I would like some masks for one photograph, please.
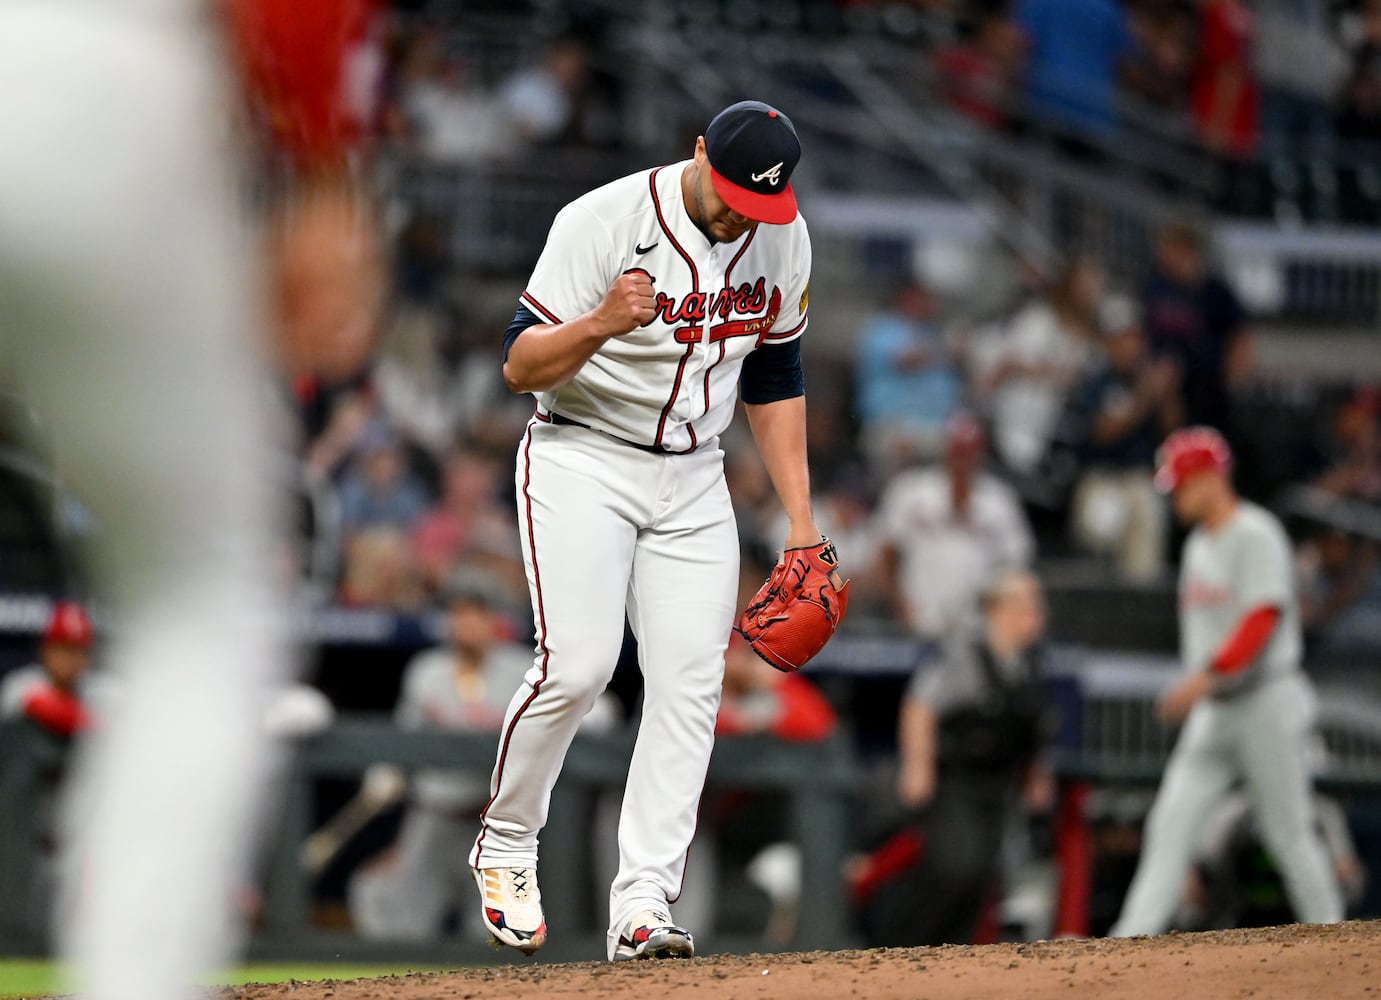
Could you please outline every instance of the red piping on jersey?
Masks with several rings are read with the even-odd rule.
[[[790,330],[780,333],[767,334],[762,338],[765,340],[782,340],[787,339],[800,332],[808,324],[808,317],[803,317],[800,323],[795,327]]]
[[[537,696],[546,679],[550,653],[546,643],[547,634],[532,518],[532,503],[529,491],[531,469],[530,464],[530,449],[532,438],[530,422],[527,431],[523,450],[524,470],[523,494],[525,503],[527,527],[527,540],[532,563],[538,627],[538,648],[542,654],[540,678],[533,684],[533,690],[517,711],[504,733],[495,771],[493,793],[480,813],[481,831],[476,843],[475,863],[478,868],[483,840],[487,832],[486,816],[498,795],[507,754],[513,732],[518,722]],[[541,414],[536,414],[537,419],[543,419]]]
[[[724,360],[726,354],[727,344],[727,340],[721,339],[719,342],[719,354],[715,361],[705,369],[704,384],[704,397],[705,413],[707,415],[711,405],[710,400],[710,376],[715,367]]]
[[[755,237],[757,231],[756,227],[749,231],[743,245],[735,254],[726,270],[724,287],[727,291],[731,286],[730,277],[733,269],[745,252]]]
[[[665,422],[671,408],[678,395],[686,363],[692,355],[694,348],[694,343],[689,343],[679,362],[670,396],[660,415],[654,445],[661,446]]]
[[[1210,665],[1210,671],[1221,676],[1229,676],[1242,672],[1257,658],[1269,640],[1280,618],[1280,612],[1277,607],[1266,605],[1255,608],[1245,615],[1219,648]]]
[[[663,215],[656,186],[656,178],[665,167],[657,167],[650,173],[649,184],[651,196],[658,221],[663,231],[673,246],[686,262],[691,272],[692,286],[692,292],[698,292],[698,271],[692,259],[676,238],[667,224]]]
[[[710,377],[715,367],[723,361],[726,355],[727,344],[725,338],[719,338],[719,354],[716,360],[707,367],[704,374],[703,390],[704,396],[705,415],[708,415],[711,406],[710,397]],[[731,287],[731,277],[733,269],[746,251],[756,235],[757,229],[755,228],[749,231],[743,244],[731,260],[725,272],[724,279],[724,288],[727,292]],[[716,332],[712,327],[711,332],[711,342],[714,341]],[[707,318],[711,314],[712,310],[707,313]]]
[[[562,321],[552,312],[536,300],[530,292],[525,290],[519,298],[527,302],[532,306],[549,322],[553,324],[560,324]]]
[[[690,270],[693,292],[698,292],[698,271],[690,256],[677,240],[667,225],[663,215],[656,186],[656,181],[659,174],[665,167],[658,167],[651,172],[649,179],[649,187],[656,215],[662,230],[672,245],[685,261]],[[653,445],[661,446],[666,421],[670,411],[678,395],[685,367],[694,350],[694,342],[688,344],[679,362],[671,393],[660,414]],[[692,446],[690,450],[694,450],[694,435],[692,430]]]

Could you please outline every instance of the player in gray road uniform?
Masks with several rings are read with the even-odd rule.
[[[1208,427],[1179,430],[1167,439],[1157,460],[1156,487],[1172,494],[1177,516],[1195,526],[1185,545],[1179,583],[1181,658],[1188,675],[1166,694],[1159,708],[1163,722],[1186,721],[1147,821],[1142,859],[1112,936],[1161,933],[1168,927],[1181,893],[1204,820],[1239,781],[1250,799],[1266,845],[1279,867],[1297,919],[1310,923],[1338,922],[1343,917],[1341,894],[1314,825],[1306,758],[1314,711],[1313,689],[1300,670],[1301,638],[1289,545],[1281,524],[1269,512],[1236,496],[1230,481],[1231,456],[1223,437]]]

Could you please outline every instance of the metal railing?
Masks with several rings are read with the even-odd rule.
[[[258,954],[337,955],[346,950],[363,956],[379,946],[340,932],[323,931],[312,926],[309,882],[299,863],[301,847],[313,827],[312,790],[320,779],[357,777],[373,764],[387,762],[407,769],[440,768],[487,777],[493,766],[496,738],[490,733],[401,732],[389,721],[347,720],[299,746],[270,874],[265,908],[254,948]],[[794,948],[838,948],[850,943],[840,861],[850,847],[849,804],[857,789],[857,769],[842,737],[819,743],[789,744],[768,737],[750,736],[718,739],[705,788],[780,792],[788,797],[790,837],[800,852],[803,906],[790,945]],[[603,954],[604,926],[592,927],[581,906],[588,896],[584,887],[592,853],[585,816],[593,794],[623,789],[633,745],[631,732],[604,736],[577,735],[553,795],[542,850],[541,881],[548,925],[563,930],[544,951],[544,958],[573,960]],[[437,955],[473,962],[494,960],[487,948],[462,941],[429,946]],[[457,851],[469,850],[469,843],[454,845]]]
[[[406,770],[447,769],[486,778],[493,766],[495,737],[489,733],[406,732],[381,717],[348,718],[296,746],[267,867],[265,902],[250,952],[260,958],[383,960],[475,964],[495,961],[494,953],[468,939],[412,943],[373,941],[313,924],[313,874],[303,862],[303,844],[322,818],[315,815],[317,790],[325,780],[356,778],[375,763],[392,763]],[[852,804],[868,783],[843,735],[818,744],[785,743],[763,736],[720,738],[707,777],[706,790],[756,790],[780,793],[787,802],[788,835],[801,856],[801,904],[794,935],[784,946],[794,948],[837,948],[852,945],[840,862],[853,847]],[[1057,772],[1066,778],[1117,786],[1157,782],[1176,736],[1153,717],[1156,699],[1179,672],[1174,657],[1119,653],[1077,654],[1066,649],[1056,659],[1050,680],[1050,702],[1061,719],[1055,739]],[[591,806],[595,798],[623,788],[634,734],[625,733],[577,736],[553,796],[541,862],[547,921],[561,931],[543,953],[545,960],[574,960],[603,954],[603,930],[590,910]],[[0,938],[0,954],[33,954],[48,945],[42,904],[34,898],[33,861],[44,831],[42,801],[53,794],[66,761],[67,743],[23,719],[0,723]],[[1381,703],[1350,688],[1324,689],[1319,698],[1318,728],[1321,752],[1315,776],[1318,787],[1356,798],[1381,799]],[[906,674],[921,660],[921,649],[909,639],[853,636],[812,667],[827,671]],[[707,937],[706,945],[722,951],[763,950],[762,938]]]
[[[46,950],[48,935],[48,907],[38,873],[41,866],[35,863],[44,854],[44,843],[51,838],[52,804],[65,772],[70,742],[25,719],[0,722],[0,954],[36,954]]]

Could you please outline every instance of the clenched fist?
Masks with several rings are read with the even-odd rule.
[[[655,314],[655,295],[652,277],[646,272],[639,269],[623,273],[613,282],[600,305],[595,309],[595,316],[605,330],[613,337],[631,332],[651,320]]]

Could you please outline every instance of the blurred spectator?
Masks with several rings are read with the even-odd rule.
[[[990,581],[983,602],[983,627],[948,644],[940,661],[915,675],[904,698],[899,725],[898,799],[905,808],[918,811],[919,858],[916,864],[876,891],[867,922],[870,945],[906,946],[972,942],[985,904],[991,901],[1000,866],[999,853],[1016,798],[1021,792],[1029,809],[1045,811],[1054,803],[1053,774],[1041,760],[1049,729],[1042,689],[1042,655],[1039,644],[1047,621],[1041,584],[1030,572],[1009,569]]]
[[[1289,161],[1328,157],[1332,150],[1334,105],[1347,72],[1347,58],[1335,36],[1328,4],[1322,0],[1256,0],[1255,6],[1258,37],[1256,48],[1256,67],[1262,90],[1262,144],[1265,157]]]
[[[1080,380],[1093,361],[1100,346],[1098,312],[1103,294],[1103,271],[1095,262],[1085,259],[1071,263],[1050,295],[1030,302],[1013,317],[991,356],[980,361],[976,373],[979,391],[991,398],[995,450],[1005,467],[1024,477],[1037,477],[1047,456],[1071,388]]]
[[[1321,647],[1336,649],[1353,644],[1381,645],[1381,576],[1378,572],[1377,543],[1322,524],[1297,547],[1295,553],[1300,599],[1300,614],[1306,640],[1312,650]]]
[[[366,937],[422,941],[439,937],[449,920],[470,907],[475,889],[463,850],[457,849],[478,827],[478,813],[489,794],[488,773],[423,770],[414,775],[406,813],[394,850],[385,858],[356,874],[348,892],[354,926]],[[448,644],[419,654],[408,665],[394,719],[403,730],[441,730],[471,732],[498,732],[508,704],[533,661],[530,648],[503,640],[507,628],[492,599],[492,588],[483,576],[454,580],[448,592]],[[607,727],[614,719],[609,701],[599,701],[584,724]],[[365,780],[383,784],[387,778],[377,774]]]
[[[445,38],[438,30],[426,33],[413,45],[401,70],[399,105],[401,120],[395,126],[423,156],[444,162],[471,163],[494,159],[509,153],[515,146],[513,129],[498,101],[475,80],[470,66],[458,54],[447,51]]]
[[[810,680],[798,673],[785,673],[775,669],[759,658],[738,634],[733,633],[726,652],[723,693],[715,729],[718,735],[731,736],[755,733],[768,733],[782,740],[808,742],[822,740],[834,731],[837,720],[832,707]]]
[[[410,438],[434,453],[441,453],[455,436],[461,402],[454,372],[441,353],[441,322],[435,310],[414,307],[399,310],[373,372],[381,406],[393,425]]]
[[[918,282],[908,278],[894,290],[887,310],[871,317],[860,332],[856,366],[857,400],[864,449],[869,455],[875,470],[885,475],[917,457],[933,458],[942,451],[945,421],[956,411],[962,400],[963,385],[951,350],[935,322],[936,306],[931,292]]]
[[[1346,81],[1338,124],[1339,135],[1353,143],[1365,146],[1359,151],[1365,158],[1369,153],[1373,158],[1381,141],[1381,0],[1362,0],[1358,7],[1343,14],[1339,24],[1340,37],[1349,57],[1350,71]]]
[[[407,533],[427,509],[427,495],[421,484],[409,470],[401,439],[390,429],[377,422],[366,434],[343,478],[339,490],[342,525],[347,537],[369,528],[385,528]]]
[[[296,447],[303,457],[303,477],[311,488],[323,487],[334,478],[370,428],[379,407],[368,374],[362,373],[341,382],[314,377],[295,378],[288,388],[295,421]]]
[[[897,475],[885,488],[877,513],[881,583],[891,602],[897,623],[917,635],[936,640],[949,637],[969,624],[978,596],[999,568],[1026,564],[1034,554],[1033,536],[1015,493],[1001,481],[982,470],[987,441],[974,418],[961,414],[949,422],[944,466],[907,470]]]
[[[345,607],[389,609],[403,611],[415,611],[421,608],[424,596],[420,578],[412,558],[408,537],[399,529],[388,527],[373,527],[358,532],[347,539],[345,544],[343,576],[337,597],[338,602]]]
[[[1112,0],[1017,0],[1013,14],[1025,35],[1027,47],[1026,96],[1030,116],[1039,123],[1104,139],[1113,137],[1117,125],[1117,87],[1119,68],[1131,54],[1132,40],[1123,10]]]
[[[0,719],[26,717],[60,736],[72,736],[90,723],[90,715],[83,697],[93,640],[92,625],[82,604],[71,601],[59,601],[53,608],[44,631],[38,654],[38,663],[9,672],[0,683]]]
[[[1074,438],[1079,442],[1081,474],[1075,490],[1071,525],[1077,539],[1091,551],[1115,555],[1120,574],[1129,581],[1145,583],[1157,579],[1165,568],[1166,506],[1152,484],[1155,453],[1160,441],[1183,421],[1183,406],[1178,393],[1178,369],[1172,360],[1150,356],[1135,304],[1126,298],[1111,298],[1102,310],[1107,360],[1074,391],[1070,406]]]
[[[1164,112],[1181,114],[1187,106],[1189,85],[1194,56],[1195,24],[1183,6],[1158,0],[1147,0],[1129,6],[1130,26],[1137,43],[1124,73],[1128,88],[1145,101]]]
[[[1335,461],[1316,483],[1320,488],[1336,496],[1376,503],[1381,502],[1381,388],[1371,387],[1357,391],[1340,410],[1335,420],[1334,433],[1338,453]]]
[[[1339,38],[1346,51],[1355,58],[1358,53],[1365,48],[1381,46],[1381,0],[1360,0],[1356,4],[1342,11],[1337,22]]]
[[[1251,345],[1246,312],[1228,283],[1210,270],[1202,232],[1193,224],[1173,223],[1163,228],[1156,238],[1156,268],[1143,294],[1143,323],[1154,354],[1171,359],[1180,367],[1186,423],[1211,426],[1230,434],[1231,390],[1249,375]]]
[[[1199,54],[1191,86],[1191,113],[1201,140],[1208,149],[1234,162],[1245,160],[1254,153],[1257,141],[1259,106],[1259,90],[1254,68],[1255,24],[1251,11],[1243,0],[1202,0]]]
[[[413,552],[425,586],[434,593],[462,565],[488,574],[503,606],[526,607],[526,579],[513,512],[498,501],[501,478],[499,462],[488,454],[466,445],[456,448],[446,460],[440,500],[418,522],[412,533]]]
[[[954,109],[979,124],[990,127],[1003,127],[1011,120],[1015,86],[1023,57],[1025,44],[1021,29],[1004,9],[984,13],[972,37],[964,42],[942,48],[936,56],[942,94]]]
[[[824,489],[811,500],[819,530],[834,542],[853,582],[850,593],[850,615],[866,616],[872,609],[887,613],[878,571],[880,547],[879,525],[873,515],[873,498],[868,488],[866,472],[858,466],[840,466],[830,479],[818,478],[826,484]],[[785,511],[779,511],[772,537],[785,538],[789,529]]]
[[[577,111],[589,80],[588,58],[584,45],[576,39],[566,38],[554,41],[545,50],[538,64],[518,71],[500,85],[497,98],[519,142],[526,145],[544,145],[574,138],[573,133],[578,131]]]
[[[1359,151],[1362,156],[1374,156],[1381,141],[1381,37],[1358,50],[1354,57],[1351,73],[1345,84],[1341,113],[1338,123],[1339,134],[1349,142],[1367,147]]]

